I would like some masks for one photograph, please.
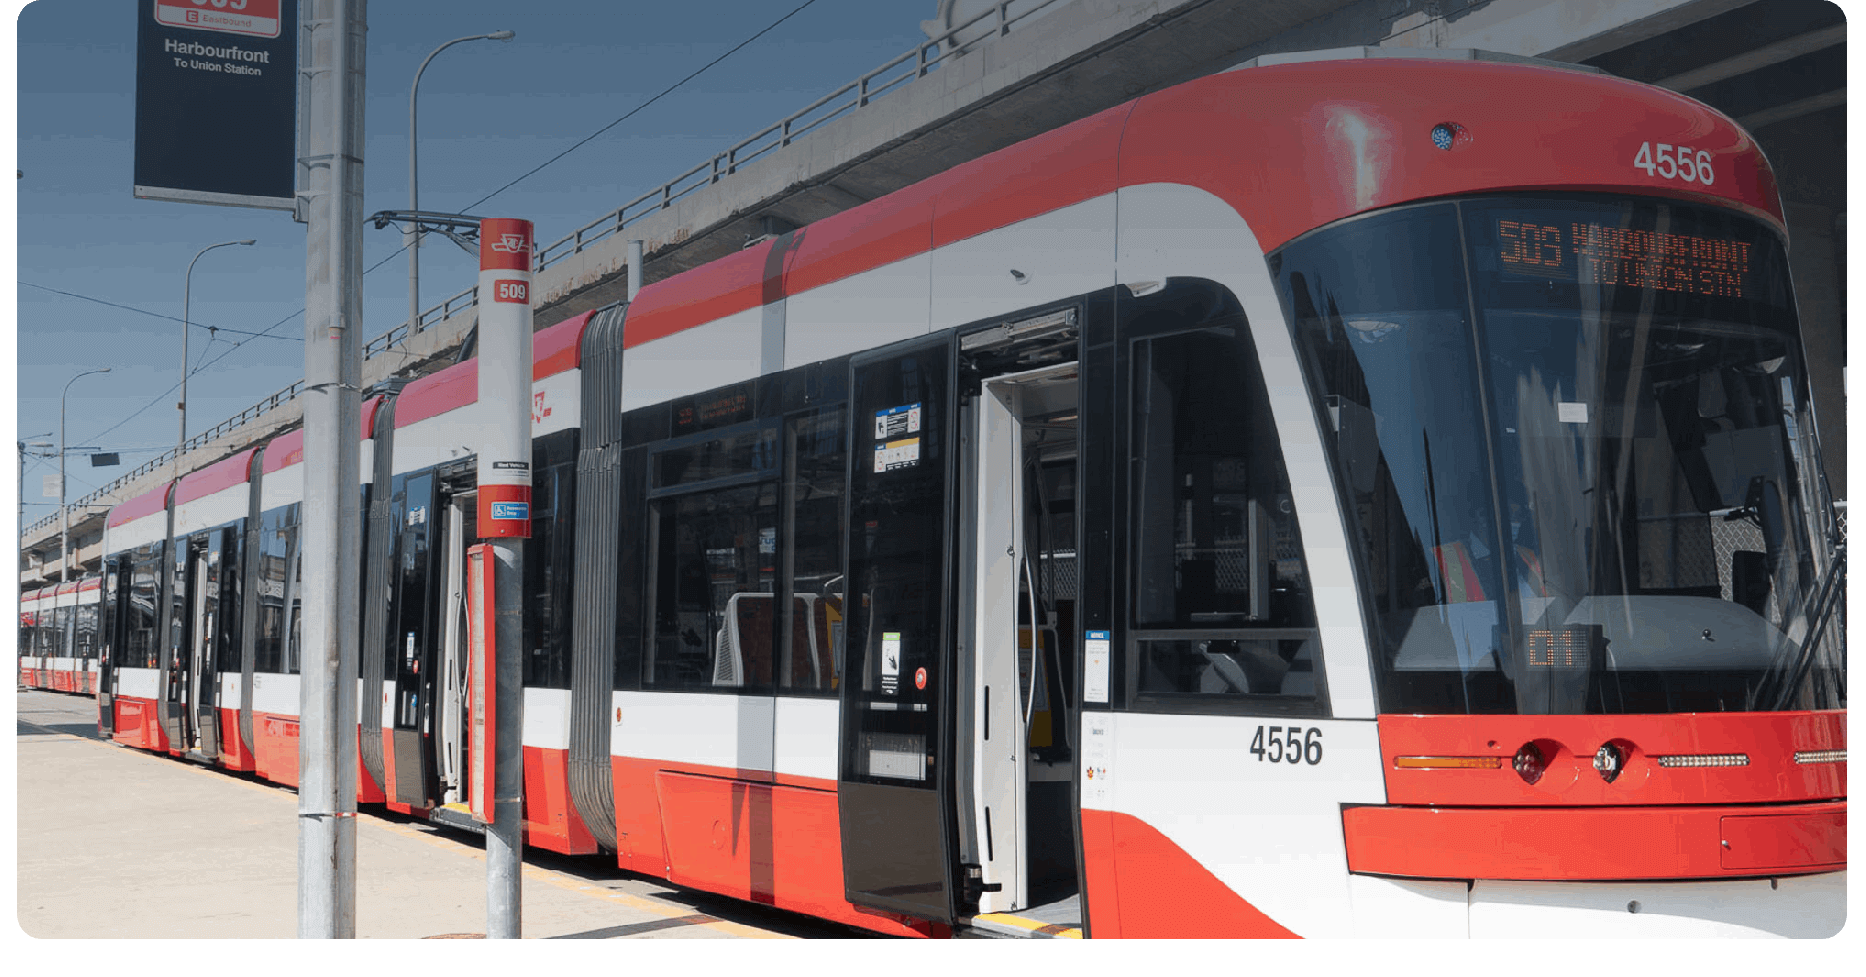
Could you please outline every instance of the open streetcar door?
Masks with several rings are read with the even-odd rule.
[[[956,394],[953,341],[948,335],[851,359],[851,462],[848,552],[848,626],[841,696],[838,801],[845,896],[853,904],[949,924],[955,920],[956,835],[952,749],[955,705],[953,591]]]
[[[100,612],[97,693],[100,732],[107,739],[115,735],[116,729],[114,710],[116,659],[124,639],[122,624],[128,599],[128,572],[123,559],[109,558],[104,561],[103,597]]]
[[[394,646],[391,737],[389,800],[419,808],[434,806],[436,772],[429,746],[435,716],[432,648],[438,609],[435,549],[441,503],[435,473],[429,471],[409,476],[401,488],[405,501],[397,555]]]
[[[193,720],[189,706],[190,681],[193,670],[190,639],[194,623],[190,599],[198,592],[197,573],[197,555],[205,546],[204,535],[174,537],[170,552],[168,586],[163,601],[164,633],[166,640],[162,662],[160,712],[163,729],[170,752],[181,753],[191,750]]]
[[[220,748],[218,698],[220,676],[217,651],[221,641],[224,559],[230,530],[220,529],[194,535],[189,551],[193,566],[188,600],[190,619],[188,631],[189,682],[186,690],[192,725],[187,745],[199,758],[212,759],[219,757]]]

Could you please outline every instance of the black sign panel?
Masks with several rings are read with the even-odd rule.
[[[299,0],[139,0],[134,195],[141,198],[290,210],[294,195]]]

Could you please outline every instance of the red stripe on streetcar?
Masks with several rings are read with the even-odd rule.
[[[1153,826],[1128,813],[1083,810],[1085,861],[1089,861],[1090,936],[1098,938],[1298,938],[1297,934],[1272,919],[1224,883],[1194,857]],[[1091,840],[1106,831],[1108,850],[1091,856]],[[1114,879],[1104,881],[1111,863]],[[1110,898],[1118,888],[1118,898]]]
[[[1353,807],[1343,812],[1348,867],[1352,872],[1417,878],[1570,881],[1712,878],[1845,869],[1845,801],[1799,806],[1798,810],[1746,806],[1589,808],[1513,808]]]
[[[568,750],[525,746],[523,750],[524,796],[524,844],[566,854],[591,854],[598,850],[595,841],[576,810],[568,789]]]
[[[939,185],[936,177],[810,224],[798,233],[800,240],[788,259],[783,282],[782,295],[797,294],[931,250],[933,196]]]
[[[942,175],[932,223],[931,245],[937,248],[1114,191],[1117,185],[1117,161],[1123,129],[1136,104],[1129,102],[952,168]]]
[[[360,439],[365,440],[373,439],[376,412],[385,398],[378,395],[367,399],[361,406],[360,423]]]
[[[167,500],[174,483],[170,482],[157,487],[113,508],[108,518],[108,527],[120,526],[140,517],[165,511],[167,507]]]
[[[174,501],[177,506],[206,497],[231,487],[249,483],[251,456],[258,450],[255,446],[223,460],[183,476],[177,487]]]
[[[643,287],[630,308],[624,326],[624,347],[632,347],[757,306],[767,297],[767,278],[775,278],[767,267],[767,255],[776,242],[767,242],[726,256],[653,285]]]
[[[1795,750],[1842,749],[1846,742],[1846,713],[1840,710],[1817,712],[1570,716],[1506,715],[1438,716],[1381,715],[1377,720],[1389,803],[1398,805],[1547,806],[1772,803],[1836,799],[1846,797],[1845,764],[1795,764]],[[1750,762],[1741,766],[1660,766],[1660,756],[1747,753]],[[1444,769],[1401,763],[1403,757],[1498,757],[1496,768]],[[1514,771],[1511,759],[1527,743],[1534,743],[1546,760],[1545,772],[1532,785]],[[1594,767],[1595,754],[1609,741],[1624,755],[1619,774],[1609,783]]]
[[[477,379],[478,360],[475,358],[449,367],[409,384],[400,395],[395,417],[395,427],[399,430],[422,421],[476,402],[478,386]]]
[[[303,454],[304,430],[300,428],[272,440],[266,445],[262,475],[272,473],[302,462]]]
[[[944,927],[892,913],[856,908],[845,899],[837,807],[833,781],[819,781],[832,789],[813,789],[771,783],[771,771],[725,768],[700,764],[611,756],[615,804],[618,866],[680,884],[899,936],[944,936]]]
[[[422,421],[477,402],[478,388],[478,359],[474,358],[429,375],[409,384],[398,399],[394,425],[398,430]],[[577,367],[580,363],[580,343],[591,314],[583,314],[534,333],[533,340],[533,382]]]
[[[586,312],[536,332],[533,339],[533,381],[580,367],[581,338],[595,312]]]

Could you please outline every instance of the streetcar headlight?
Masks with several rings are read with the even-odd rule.
[[[1430,136],[1435,147],[1447,151],[1468,144],[1473,140],[1469,131],[1456,122],[1442,122],[1433,127]]]
[[[1512,762],[1513,768],[1525,782],[1533,785],[1539,781],[1546,770],[1548,759],[1534,743],[1530,742],[1523,745],[1515,755]]]

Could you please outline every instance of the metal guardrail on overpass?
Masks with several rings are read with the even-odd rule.
[[[597,242],[615,236],[625,228],[667,208],[699,188],[715,184],[739,169],[830,121],[856,111],[930,73],[947,60],[970,51],[984,38],[1003,36],[1036,13],[1069,0],[1003,0],[922,43],[808,105],[536,252],[533,269],[539,272]],[[228,419],[70,504],[73,510],[103,504],[123,488],[295,398],[304,388],[302,379]],[[399,324],[364,344],[363,355],[366,360],[387,352],[426,328],[477,305],[477,284],[423,311],[411,331],[409,322]],[[56,511],[25,528],[23,537],[58,523]]]

